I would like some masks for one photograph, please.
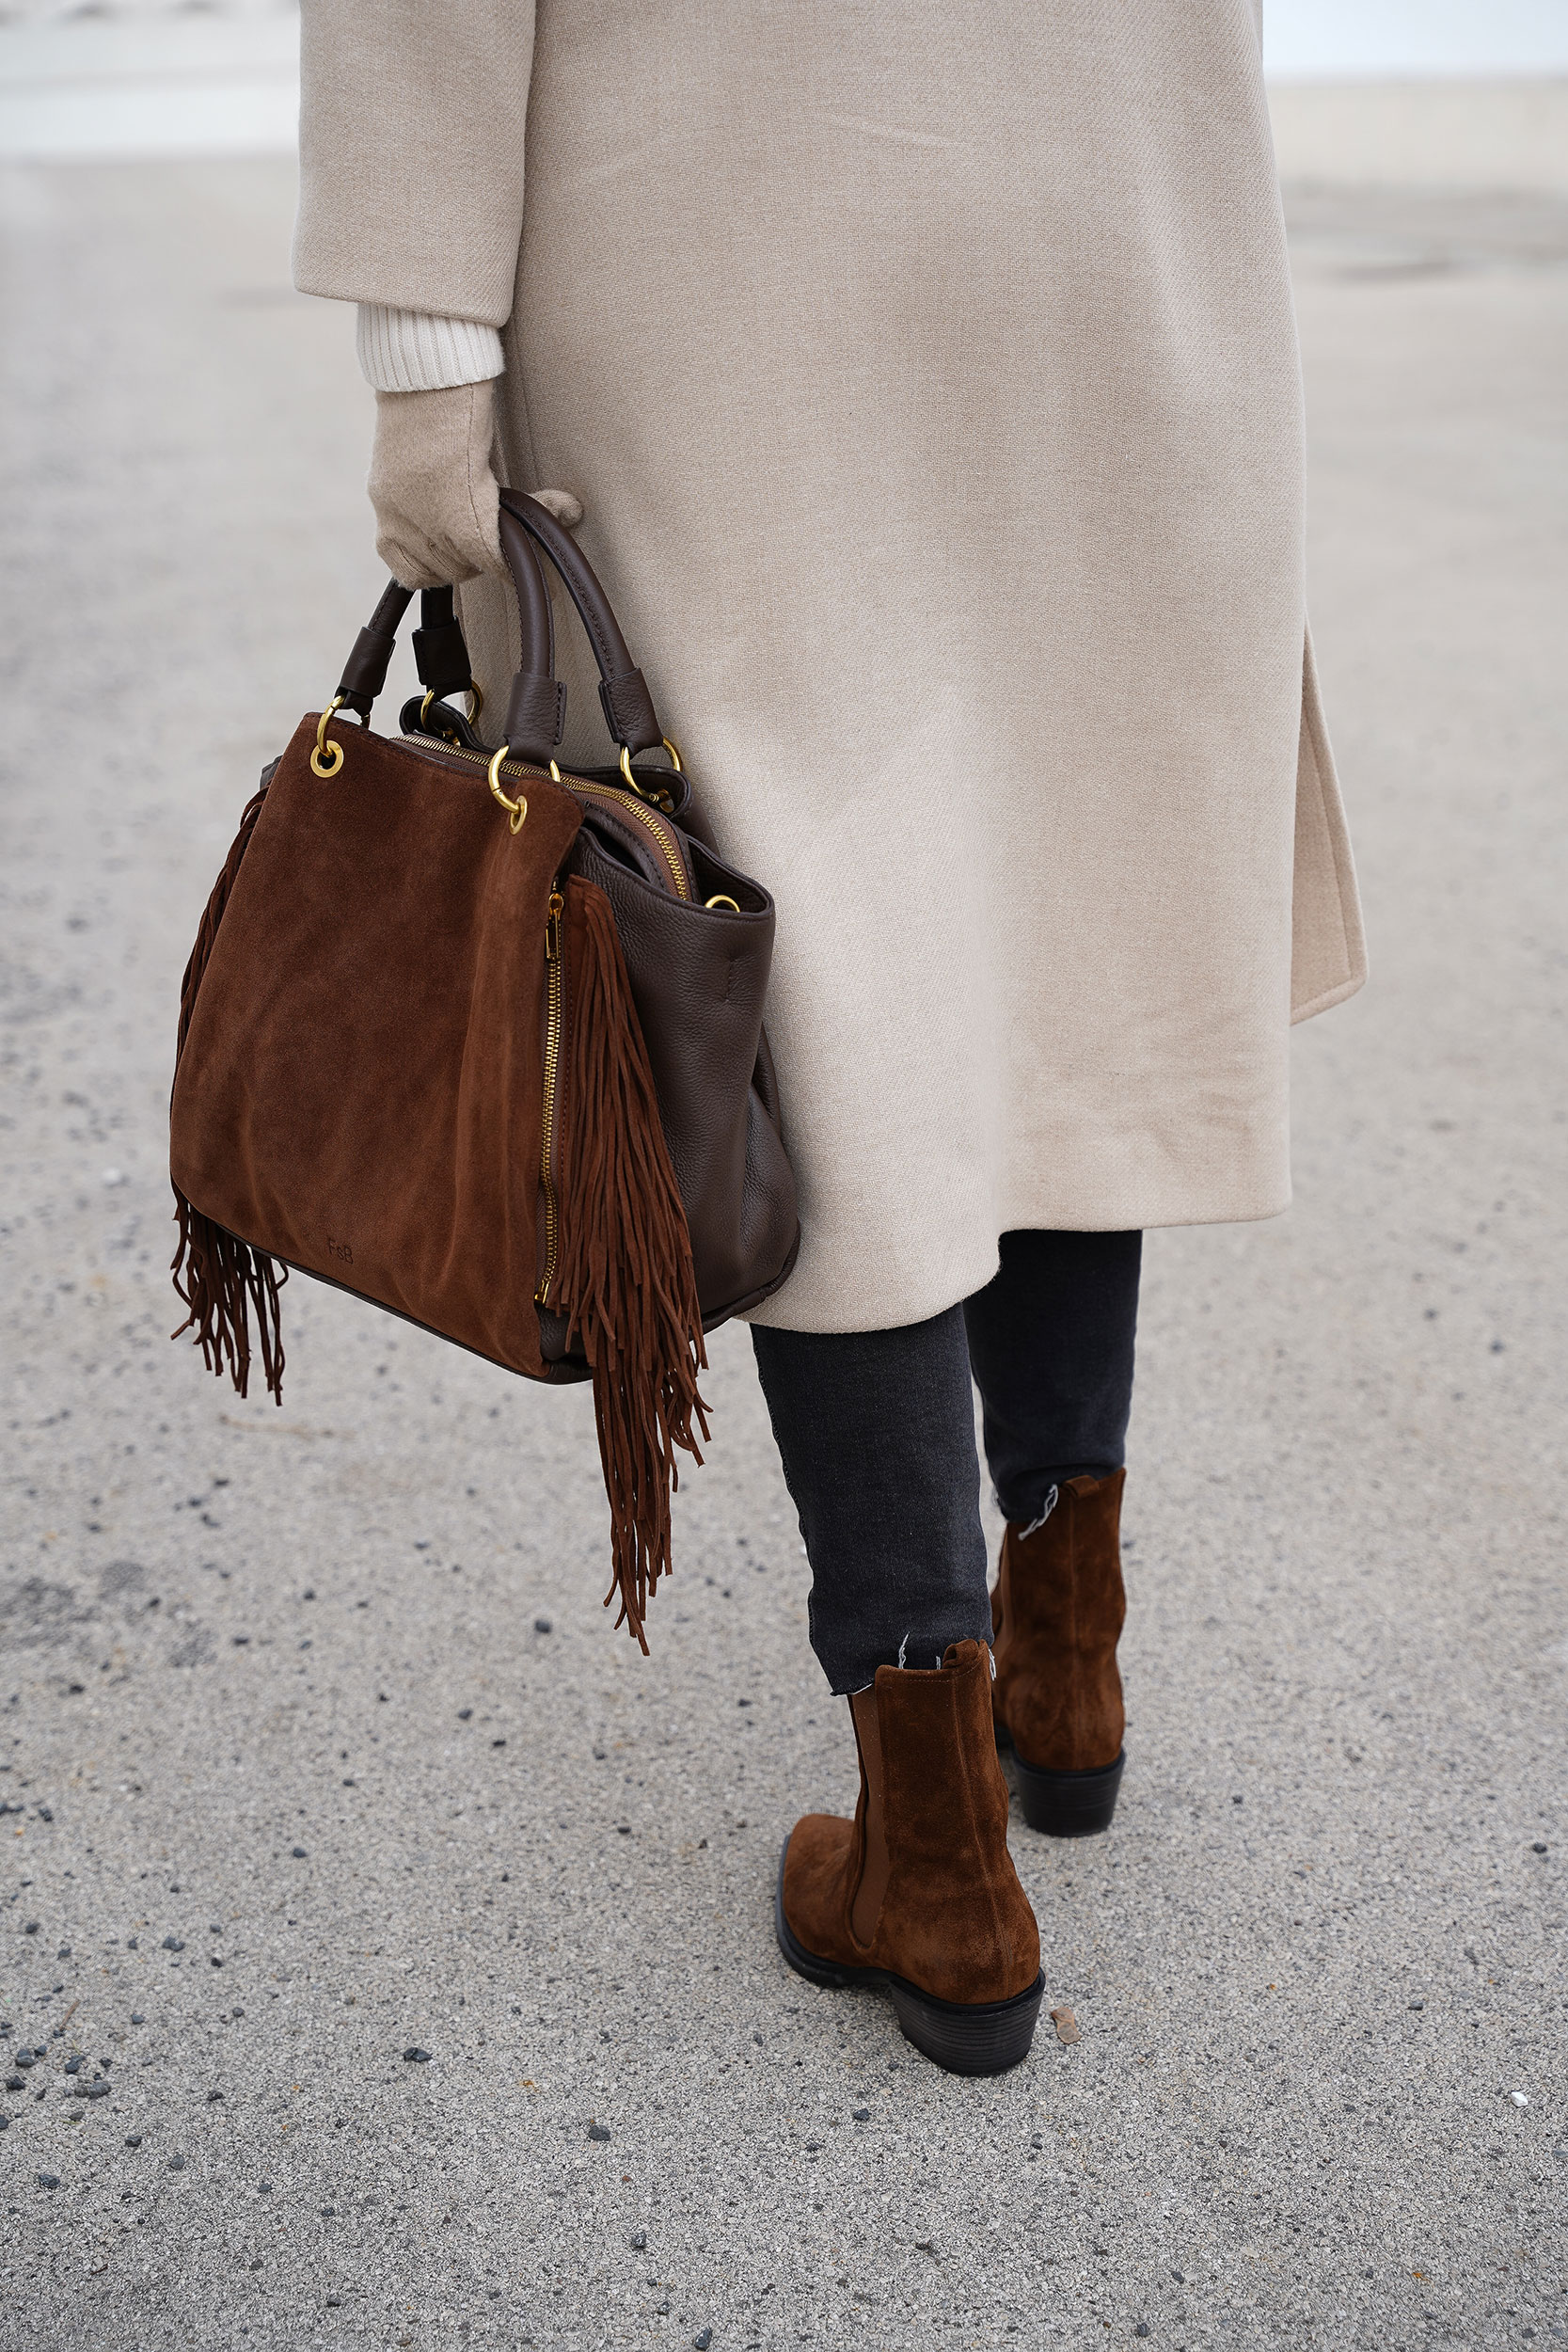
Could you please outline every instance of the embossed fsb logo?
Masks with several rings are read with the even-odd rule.
[[[345,1264],[353,1264],[353,1249],[347,1243],[339,1241],[328,1235],[326,1244],[329,1256],[333,1259]]]

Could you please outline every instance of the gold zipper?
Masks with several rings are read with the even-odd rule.
[[[677,897],[689,901],[691,894],[680,854],[669,831],[638,793],[563,774],[561,781],[577,795],[612,802],[641,824],[657,843]],[[472,752],[466,747],[420,737],[388,738],[395,745],[421,755],[455,760],[487,770],[491,755]],[[501,762],[501,774],[542,776],[545,771],[529,763],[508,760]]]
[[[689,900],[690,893],[679,853],[667,831],[640,796],[625,790],[580,779],[563,777],[562,781],[578,795],[596,797],[613,802],[642,823],[657,841],[669,870],[677,897]]]
[[[540,1177],[545,1204],[545,1263],[534,1298],[539,1305],[546,1305],[558,1258],[558,1205],[552,1167],[562,1009],[562,972],[561,949],[561,921],[563,900],[560,891],[551,892],[546,936],[547,1003],[544,1059],[542,1135]]]

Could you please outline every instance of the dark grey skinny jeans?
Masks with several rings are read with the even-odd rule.
[[[809,1638],[834,1692],[863,1689],[881,1663],[930,1666],[955,1640],[990,1638],[987,1550],[980,1519],[972,1383],[980,1391],[987,1466],[1006,1518],[1027,1526],[1045,1513],[1053,1486],[1078,1473],[1104,1474],[1121,1465],[1131,1403],[1142,1234],[1026,1231],[1003,1235],[997,1276],[971,1299],[922,1324],[869,1333],[820,1334],[752,1327],[759,1375],[812,1571]]]

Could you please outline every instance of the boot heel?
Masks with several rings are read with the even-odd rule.
[[[887,1984],[903,2034],[915,2047],[948,2072],[968,2076],[997,2075],[1020,2064],[1028,2055],[1043,1996],[1043,1976],[1021,1994],[1000,2004],[951,2005],[925,1994],[899,1978],[889,1976]]]
[[[1113,1820],[1125,1762],[1125,1751],[1110,1766],[1087,1771],[1047,1771],[1031,1767],[1015,1750],[1015,1764],[1020,1798],[1025,1820],[1035,1830],[1058,1837],[1085,1836],[1108,1831]]]
[[[786,1837],[776,1880],[774,1919],[777,1944],[789,1967],[808,1981],[830,1989],[884,1991],[891,1996],[902,2032],[916,2048],[949,2072],[974,2076],[999,2074],[1019,2064],[1028,2054],[1043,1995],[1043,1974],[1022,1994],[1002,2003],[967,2005],[943,2002],[885,1969],[836,1963],[807,1950],[790,1928],[783,1902],[784,1873],[789,1847]]]

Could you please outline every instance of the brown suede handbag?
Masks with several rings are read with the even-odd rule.
[[[522,654],[499,750],[488,750],[447,696],[476,691],[450,589],[426,592],[413,648],[424,693],[404,705],[401,738],[379,737],[368,724],[411,593],[393,580],[357,641],[329,709],[308,715],[249,803],[201,923],[182,985],[171,1111],[170,1164],[180,1229],[174,1280],[209,1368],[247,1392],[253,1311],[265,1385],[279,1401],[283,1363],[277,1294],[290,1267],[332,1282],[529,1378],[593,1381],[621,1613],[643,1648],[646,1602],[670,1565],[670,1502],[678,1448],[698,1454],[705,1331],[772,1294],[794,1267],[800,1227],[763,1017],[775,923],[771,898],[718,855],[600,585],[576,545],[544,508],[503,492],[502,542],[517,595]],[[590,633],[619,765],[563,776],[552,755],[562,735],[565,689],[555,679],[552,609],[532,543],[549,555]]]

